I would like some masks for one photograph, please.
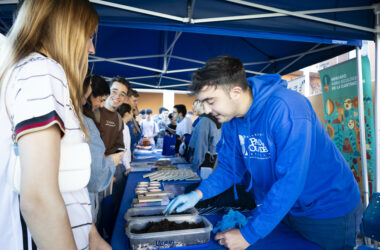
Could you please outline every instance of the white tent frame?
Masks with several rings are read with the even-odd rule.
[[[380,111],[380,85],[380,78],[379,74],[380,66],[379,62],[380,58],[379,44],[380,40],[380,4],[368,6],[312,10],[294,11],[294,12],[241,0],[226,0],[224,1],[237,4],[251,8],[256,8],[274,12],[267,14],[245,15],[195,19],[192,18],[193,3],[186,17],[181,17],[125,5],[101,0],[89,0],[93,3],[115,8],[148,15],[191,24],[213,22],[224,22],[236,20],[243,20],[274,17],[285,16],[292,16],[308,20],[335,25],[348,28],[374,33],[375,37],[376,46],[375,73],[376,71],[375,83],[375,134],[376,140],[375,153],[376,151],[375,181],[374,192],[380,192]],[[367,9],[373,9],[376,16],[376,27],[373,29],[365,27],[323,18],[313,16],[310,14],[366,10]],[[170,46],[164,55],[146,55],[145,57],[164,57],[164,63],[163,69],[156,69],[140,65],[123,62],[123,60],[132,60],[142,57],[112,58],[107,59],[93,56],[90,57],[90,62],[103,61],[120,64],[131,67],[135,67],[160,74],[160,81],[165,78],[170,79],[162,75],[163,74],[191,71],[195,70],[196,68],[173,70],[168,70],[168,62],[173,58],[200,63],[200,67],[203,62],[189,58],[185,58],[175,57],[168,53]],[[357,46],[356,51],[358,66],[358,80],[359,110],[360,124],[364,124],[364,110],[362,96],[363,98],[362,75],[361,62],[360,51]],[[296,58],[286,66],[277,72],[280,73],[307,54],[318,52],[315,45],[311,50],[299,55],[292,55]],[[366,155],[366,150],[365,143],[361,143],[361,156],[363,164],[362,171],[362,176],[367,176]],[[134,84],[151,88],[164,88],[184,86],[189,85],[189,83],[179,84],[168,86],[152,85],[133,81]],[[284,60],[284,58],[259,63],[255,62],[247,62],[244,66],[256,64],[265,64],[261,72],[247,71],[248,73],[259,74],[267,67],[275,61]],[[368,178],[363,178],[363,192],[365,196],[365,205],[368,205]],[[361,141],[365,141],[365,135],[364,126],[360,126]],[[3,0],[0,4],[16,4],[18,0]],[[153,76],[148,74],[145,78],[150,78]],[[173,43],[173,47],[180,35]],[[182,82],[186,80],[176,78]],[[143,76],[134,79],[143,79]]]

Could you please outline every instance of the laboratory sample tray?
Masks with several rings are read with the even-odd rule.
[[[198,215],[194,216],[188,215],[184,215],[180,216],[162,216],[146,218],[141,217],[135,220],[131,220],[126,228],[126,234],[129,239],[131,248],[134,250],[141,249],[157,249],[178,247],[194,245],[204,244],[210,241],[210,234],[213,228],[212,224],[204,217]],[[203,221],[206,227],[202,228],[168,231],[149,233],[135,234],[131,232],[133,229],[138,230],[145,228],[149,222],[159,222],[165,219],[179,223],[185,222],[194,223],[199,223]]]
[[[125,220],[128,222],[131,220],[139,218],[144,218],[144,219],[153,217],[154,218],[161,216],[162,218],[162,212],[165,208],[167,206],[155,206],[151,207],[142,207],[132,208],[128,209],[124,216]],[[186,213],[176,214],[171,214],[166,217],[174,217],[187,215],[191,215],[195,216],[199,214],[196,208],[192,208],[188,210],[186,210]],[[139,216],[141,215],[146,215],[144,216]]]

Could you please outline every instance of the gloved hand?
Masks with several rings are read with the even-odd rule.
[[[190,192],[191,193],[181,195],[177,197],[169,203],[162,213],[166,214],[170,214],[174,211],[178,212],[182,212],[186,210],[195,206],[201,198],[199,194],[194,191]]]

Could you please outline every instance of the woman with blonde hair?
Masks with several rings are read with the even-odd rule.
[[[63,191],[61,187],[61,175],[59,170],[62,166],[62,142],[85,145],[87,135],[80,117],[81,109],[82,84],[88,68],[88,53],[95,53],[92,38],[96,31],[99,19],[95,9],[87,0],[25,0],[10,31],[0,51],[0,128],[0,150],[2,154],[0,161],[0,203],[2,207],[0,214],[0,240],[2,249],[27,249],[34,244],[30,239],[30,234],[39,249],[88,249],[90,231],[92,223],[89,197],[85,186],[73,191]],[[20,183],[18,193],[14,191],[12,157],[14,155],[18,156],[20,165]]]

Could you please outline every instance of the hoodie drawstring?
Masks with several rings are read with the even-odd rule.
[[[250,173],[250,181],[249,186],[246,190],[246,192],[250,191],[253,185],[253,176],[251,172],[249,171],[250,169],[250,164],[251,162],[249,158],[249,151],[248,153],[248,167],[247,169]],[[251,124],[249,120],[248,121],[248,137],[249,139],[251,128]]]
[[[236,125],[236,127],[235,128],[237,133],[235,134],[238,135],[233,137],[234,139],[233,156],[234,154],[233,171],[233,175],[234,191],[234,196],[235,200],[238,200],[238,197],[236,185],[236,177],[235,179],[236,175],[235,173],[236,157],[236,141],[239,136],[238,130]]]

